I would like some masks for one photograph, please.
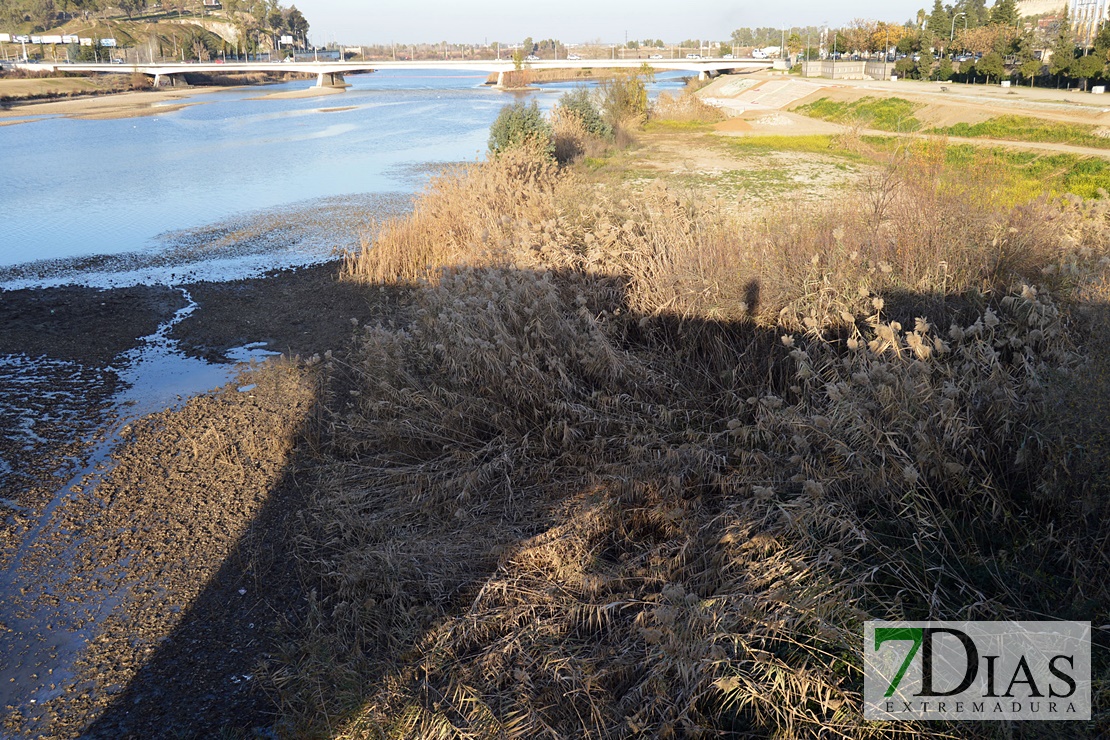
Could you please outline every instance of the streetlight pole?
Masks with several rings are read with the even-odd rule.
[[[954,39],[954,27],[956,19],[961,16],[961,15],[965,17],[965,31],[966,29],[966,12],[961,12],[954,15],[952,19],[950,34],[950,41]]]

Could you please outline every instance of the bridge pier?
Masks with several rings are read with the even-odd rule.
[[[153,75],[153,87],[157,88],[162,87],[190,87],[183,75],[176,74],[162,73],[155,72]]]
[[[316,87],[338,87],[342,88],[347,86],[342,73],[336,72],[319,72],[317,78]]]

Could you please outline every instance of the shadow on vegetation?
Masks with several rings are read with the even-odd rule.
[[[884,312],[801,336],[743,321],[715,321],[630,310],[625,278],[564,271],[461,267],[413,290],[398,314],[357,330],[350,350],[327,359],[325,382],[297,443],[299,451],[248,532],[163,644],[89,731],[88,737],[195,737],[263,731],[304,738],[354,734],[415,737],[453,730],[479,735],[679,735],[708,730],[741,734],[877,731],[859,719],[860,623],[863,618],[1102,619],[1110,602],[1097,574],[1106,555],[1080,548],[1107,542],[1104,439],[1085,451],[1088,480],[1068,479],[1082,468],[1059,464],[1062,442],[1029,393],[1020,339],[1041,362],[1045,328],[1028,317],[1049,305],[1030,297],[889,293]],[[1096,675],[1106,675],[1105,640],[1096,632]],[[1068,724],[1066,735],[1095,737],[1108,728]],[[762,288],[754,279],[742,291],[753,314]],[[942,337],[928,324],[966,328]],[[1062,544],[1056,552],[1043,548],[1048,532]]]
[[[934,736],[957,731],[925,724],[873,725],[860,718],[863,619],[1084,619],[1103,625],[1110,603],[1106,435],[1095,415],[1108,407],[1110,355],[1105,335],[1107,202],[1071,198],[1010,201],[947,162],[949,151],[931,142],[895,160],[865,188],[827,206],[732,221],[719,202],[684,202],[659,185],[632,196],[598,187],[588,193],[541,150],[509,149],[481,164],[435,180],[410,216],[390,223],[343,269],[369,291],[403,291],[404,303],[377,323],[357,327],[348,350],[324,359],[325,378],[300,441],[302,463],[253,529],[267,533],[271,516],[293,527],[274,540],[276,581],[295,567],[302,591],[273,610],[297,621],[279,634],[265,679],[280,713],[275,730],[291,737],[689,736],[720,733],[754,736]],[[119,728],[167,682],[178,682],[199,708],[218,691],[189,687],[182,658],[192,636],[228,617],[228,589],[254,573],[250,536],[97,727]],[[1095,631],[1096,720],[1048,728],[1068,737],[1106,735],[1107,639]],[[964,736],[1044,735],[1045,726],[1023,726],[960,725]]]

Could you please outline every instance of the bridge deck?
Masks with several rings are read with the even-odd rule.
[[[263,62],[147,63],[129,64],[93,63],[40,63],[15,65],[29,70],[107,73],[131,73],[135,71],[152,76],[169,76],[188,73],[275,72],[296,72],[314,74],[348,74],[389,69],[425,69],[470,70],[478,72],[503,72],[515,69],[513,61],[487,60],[469,61],[385,61],[363,62]],[[773,60],[743,58],[739,59],[625,60],[599,59],[567,60],[544,60],[525,63],[525,67],[533,69],[581,69],[585,68],[636,69],[646,66],[659,71],[720,72],[728,70],[750,70],[771,68]]]

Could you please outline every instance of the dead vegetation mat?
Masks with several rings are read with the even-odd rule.
[[[303,579],[313,591],[308,622],[267,676],[290,735],[329,737],[707,737],[1022,736],[1019,726],[866,723],[861,716],[862,622],[867,619],[1087,619],[1106,624],[1107,504],[1094,464],[1106,451],[1071,437],[1067,395],[1104,387],[1083,304],[1104,303],[1110,203],[1072,198],[1013,206],[997,203],[988,185],[946,168],[931,143],[900,154],[883,177],[838,202],[735,217],[712,201],[684,199],[657,185],[638,192],[598,186],[521,149],[437,179],[407,218],[391,222],[347,264],[348,277],[372,292],[404,287],[408,301],[392,321],[358,327],[351,352],[327,358],[328,386],[318,421],[319,456],[297,550]],[[1095,737],[1108,732],[1105,642],[1096,628],[1095,720],[1068,724],[1062,735]]]

